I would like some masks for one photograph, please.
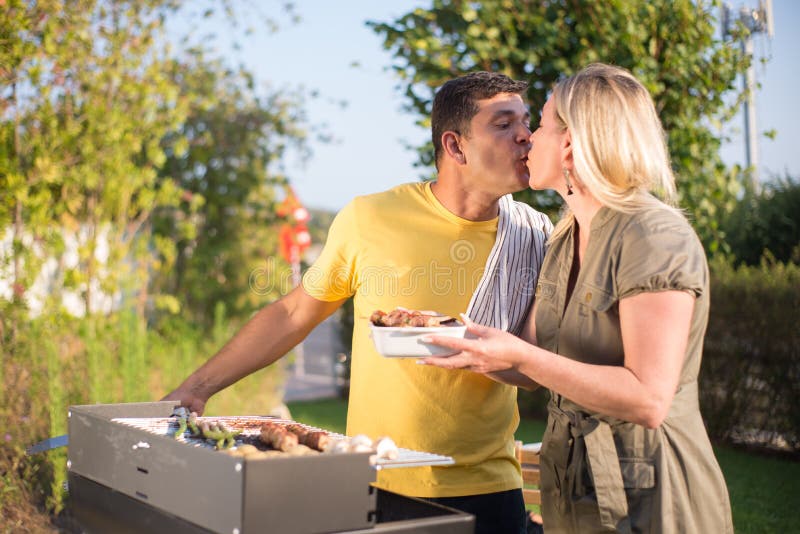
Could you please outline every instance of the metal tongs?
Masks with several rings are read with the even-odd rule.
[[[58,448],[63,447],[68,445],[68,434],[64,434],[46,439],[31,446],[26,449],[26,455],[32,455]]]
[[[68,434],[66,434],[48,438],[26,448],[26,455],[32,455],[44,452],[58,448],[68,446],[69,440]],[[173,417],[177,417],[185,422],[189,414],[188,410],[184,407],[180,406],[175,408],[172,414]]]

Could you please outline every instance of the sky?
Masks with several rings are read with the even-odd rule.
[[[326,0],[294,0],[295,11],[302,19],[297,25],[283,24],[278,32],[258,31],[240,41],[242,48],[225,52],[232,64],[242,63],[252,71],[260,82],[289,91],[319,91],[321,97],[306,100],[306,112],[311,123],[324,124],[336,142],[326,144],[312,140],[310,146],[313,152],[310,159],[290,154],[283,167],[301,201],[308,207],[337,211],[356,196],[385,190],[401,183],[418,180],[422,170],[412,167],[417,155],[405,145],[418,146],[428,138],[430,132],[415,126],[416,115],[402,110],[403,101],[396,77],[389,68],[393,58],[383,49],[380,37],[364,24],[366,20],[390,21],[418,7],[429,7],[432,2],[420,0],[347,0],[339,3]],[[756,66],[756,79],[762,85],[756,94],[757,126],[759,132],[777,130],[776,139],[759,136],[759,170],[762,180],[778,175],[800,176],[800,105],[795,98],[800,87],[800,2],[793,0],[773,0],[775,36],[770,40],[764,35],[755,36],[754,45],[756,58],[769,58],[768,63]],[[745,164],[742,114],[724,127],[731,140],[723,145],[721,155],[728,164]],[[743,6],[757,6],[757,0],[735,0],[727,2],[736,10]],[[279,9],[281,4],[273,0],[259,0],[258,4]],[[221,46],[228,31],[218,28]]]

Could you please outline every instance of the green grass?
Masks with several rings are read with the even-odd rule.
[[[715,447],[716,456],[724,474],[732,503],[734,524],[737,533],[779,533],[800,532],[800,514],[798,510],[798,496],[800,492],[800,462],[795,462],[752,454],[726,447]]]
[[[739,534],[800,532],[800,515],[797,504],[797,497],[800,492],[800,463],[748,453],[725,446],[715,447],[715,453],[726,479],[732,506],[735,531]],[[347,402],[340,399],[288,403],[292,416],[297,421],[341,433],[345,430]],[[515,436],[526,443],[541,441],[545,428],[545,421],[522,419]]]
[[[545,421],[529,419],[521,419],[519,426],[515,434],[516,439],[521,441],[524,443],[528,443],[541,442],[545,429],[546,425]]]
[[[344,434],[346,425],[347,401],[340,399],[325,399],[323,400],[291,402],[287,404],[294,420],[310,425]],[[545,421],[522,419],[516,434],[516,438],[526,443],[541,441],[545,426]]]
[[[295,402],[286,403],[294,420],[306,424],[338,433],[344,434],[346,426],[347,401],[342,399],[324,399],[326,400]]]

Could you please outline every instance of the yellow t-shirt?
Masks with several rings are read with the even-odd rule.
[[[386,469],[378,472],[377,487],[416,497],[449,497],[504,491],[521,487],[520,469],[514,458],[513,435],[519,422],[515,387],[503,385],[478,374],[462,370],[453,371],[418,365],[413,358],[385,358],[378,354],[369,335],[368,316],[377,309],[387,312],[399,306],[411,309],[432,310],[456,317],[466,310],[474,290],[480,280],[496,236],[497,219],[479,222],[469,221],[453,215],[435,198],[428,183],[405,184],[382,193],[356,198],[334,218],[323,253],[303,277],[303,287],[308,294],[323,301],[339,300],[354,295],[354,330],[347,435],[365,434],[371,437],[391,436],[400,447],[452,456],[455,466]]]

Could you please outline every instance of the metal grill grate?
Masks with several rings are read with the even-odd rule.
[[[332,438],[337,439],[350,440],[347,436],[290,420],[266,416],[219,416],[215,417],[197,417],[198,421],[220,422],[230,429],[241,430],[240,436],[256,439],[259,435],[263,424],[268,421],[284,425],[293,424],[298,424],[309,430],[327,432]],[[396,459],[377,458],[373,464],[376,470],[406,467],[443,466],[455,464],[452,457],[400,448]],[[174,417],[163,417],[159,418],[115,418],[111,421],[142,430],[152,434],[164,436],[172,436],[178,428],[178,423]],[[195,447],[213,449],[214,445],[205,439],[189,437],[185,434],[175,439]]]

